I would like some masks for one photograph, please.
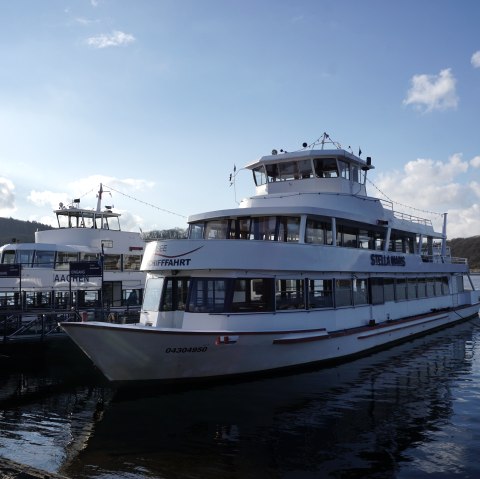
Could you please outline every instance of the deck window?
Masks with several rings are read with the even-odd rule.
[[[228,279],[192,278],[189,300],[186,310],[190,312],[215,313],[219,313],[224,311],[225,307],[226,288]]]
[[[426,279],[424,278],[419,278],[417,282],[417,292],[418,298],[423,298],[427,296],[426,285]]]
[[[34,250],[17,250],[17,253],[16,262],[21,264],[24,266],[32,266],[32,263],[34,254]]]
[[[3,253],[2,259],[2,263],[5,264],[15,264],[16,254],[15,250],[5,250]]]
[[[56,269],[60,269],[65,270],[69,269],[69,263],[78,261],[78,254],[75,252],[57,252],[56,260],[56,264],[55,265]]]
[[[308,307],[312,309],[321,308],[329,308],[333,307],[333,281],[329,279],[309,279],[308,282]]]
[[[227,233],[228,219],[223,220],[212,220],[207,222],[205,230],[205,239],[227,239]]]
[[[293,309],[305,309],[304,280],[296,279],[278,279],[275,283],[275,295],[276,309],[278,310]]]
[[[278,241],[291,242],[299,242],[299,235],[300,217],[279,217]]]
[[[374,304],[383,304],[384,302],[383,278],[371,278],[370,281],[370,289],[371,303]]]
[[[410,278],[407,281],[408,300],[415,299],[418,297],[417,292],[417,282],[415,278]]]
[[[276,237],[276,217],[258,217],[253,219],[254,223],[253,227],[254,237],[255,240],[266,240],[275,241]]]
[[[189,279],[187,278],[167,277],[165,280],[163,287],[162,298],[160,308],[161,311],[184,311],[187,299],[187,295],[189,286]]]
[[[368,304],[368,287],[366,278],[355,278],[353,281],[353,295],[354,305],[359,305]]]
[[[335,282],[335,307],[350,306],[352,305],[352,280],[348,279],[337,279]]]
[[[305,242],[315,244],[332,244],[332,238],[331,223],[330,223],[312,218],[307,218],[306,229]]]
[[[123,267],[125,271],[136,271],[140,270],[141,263],[142,259],[142,255],[135,255],[125,254],[123,257]]]
[[[204,224],[203,222],[201,223],[193,223],[189,225],[188,238],[191,239],[203,239],[204,235]]]
[[[231,306],[227,310],[234,312],[262,312],[274,310],[273,301],[273,280],[268,278],[238,278],[234,279]]]
[[[34,266],[38,267],[49,268],[53,268],[54,264],[55,256],[55,252],[53,251],[41,251],[37,250],[35,254],[34,265]]]
[[[120,271],[121,269],[121,255],[119,254],[105,254],[104,257],[104,270],[107,271]]]
[[[395,300],[394,279],[392,278],[384,278],[384,300],[385,302],[389,301],[393,301]]]
[[[395,299],[398,301],[406,300],[407,298],[407,282],[405,278],[398,278],[400,279],[396,279],[395,286]]]

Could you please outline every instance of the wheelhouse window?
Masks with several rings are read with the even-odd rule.
[[[259,186],[263,185],[267,183],[267,179],[264,166],[262,165],[252,170],[253,174],[256,187],[257,186]]]
[[[318,158],[313,160],[314,162],[314,167],[316,176],[320,178],[335,178],[339,176],[336,158]]]
[[[342,160],[338,160],[338,165],[339,169],[340,177],[345,179],[350,180],[350,168],[349,163],[346,162]]]

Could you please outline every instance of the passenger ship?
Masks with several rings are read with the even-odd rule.
[[[467,260],[451,257],[446,242],[446,214],[442,232],[436,232],[430,220],[394,211],[392,203],[366,195],[366,176],[373,167],[370,157],[363,159],[343,149],[325,134],[317,142],[296,152],[273,153],[245,166],[252,173],[256,191],[254,196],[243,200],[238,207],[190,216],[188,239],[151,242],[147,245],[141,268],[148,273],[145,294],[139,324],[62,323],[63,328],[110,381],[156,380],[187,380],[264,372],[350,357],[478,316],[479,296],[470,280]]]
[[[56,228],[35,232],[35,243],[18,243],[6,244],[0,248],[0,311],[27,313],[69,311],[73,308],[91,317],[96,311],[100,317],[102,312],[117,313],[135,309],[139,312],[144,290],[146,273],[139,270],[146,245],[140,233],[121,231],[120,213],[114,212],[111,206],[102,206],[104,190],[100,184],[96,209],[81,208],[79,198],[66,207],[62,202],[55,213],[58,224]]]

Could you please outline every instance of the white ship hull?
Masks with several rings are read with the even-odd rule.
[[[153,328],[146,326],[111,325],[103,323],[62,323],[63,327],[69,335],[83,350],[110,381],[128,381],[151,380],[164,381],[202,379],[262,372],[344,358],[356,355],[438,329],[478,315],[479,304],[432,313],[374,326],[357,328],[346,331],[329,333],[325,329],[307,330],[250,332],[177,330],[172,328]]]

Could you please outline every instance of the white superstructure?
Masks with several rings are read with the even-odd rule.
[[[35,232],[35,243],[12,243],[0,247],[0,308],[9,312],[52,311],[59,312],[73,308],[78,310],[117,311],[139,308],[142,300],[146,274],[139,269],[145,248],[145,242],[139,233],[120,230],[120,213],[114,212],[111,206],[102,206],[103,188],[100,184],[96,209],[81,208],[78,198],[67,207],[61,203],[55,213],[58,224],[56,228]],[[71,274],[71,264],[81,268],[86,265],[85,274]]]
[[[323,149],[329,135],[324,135],[320,149],[309,147],[297,152],[279,154],[275,151],[246,166],[253,174],[256,190],[255,195],[242,201],[239,208],[209,212],[189,217],[189,239],[151,242],[147,246],[141,267],[148,272],[140,323],[136,325],[109,325],[98,323],[62,323],[63,328],[109,379],[116,381],[193,379],[267,371],[352,356],[478,315],[479,293],[465,288],[469,268],[465,259],[451,258],[446,243],[446,216],[443,232],[436,232],[429,220],[395,212],[389,203],[367,195],[365,181],[372,164],[342,149]]]

